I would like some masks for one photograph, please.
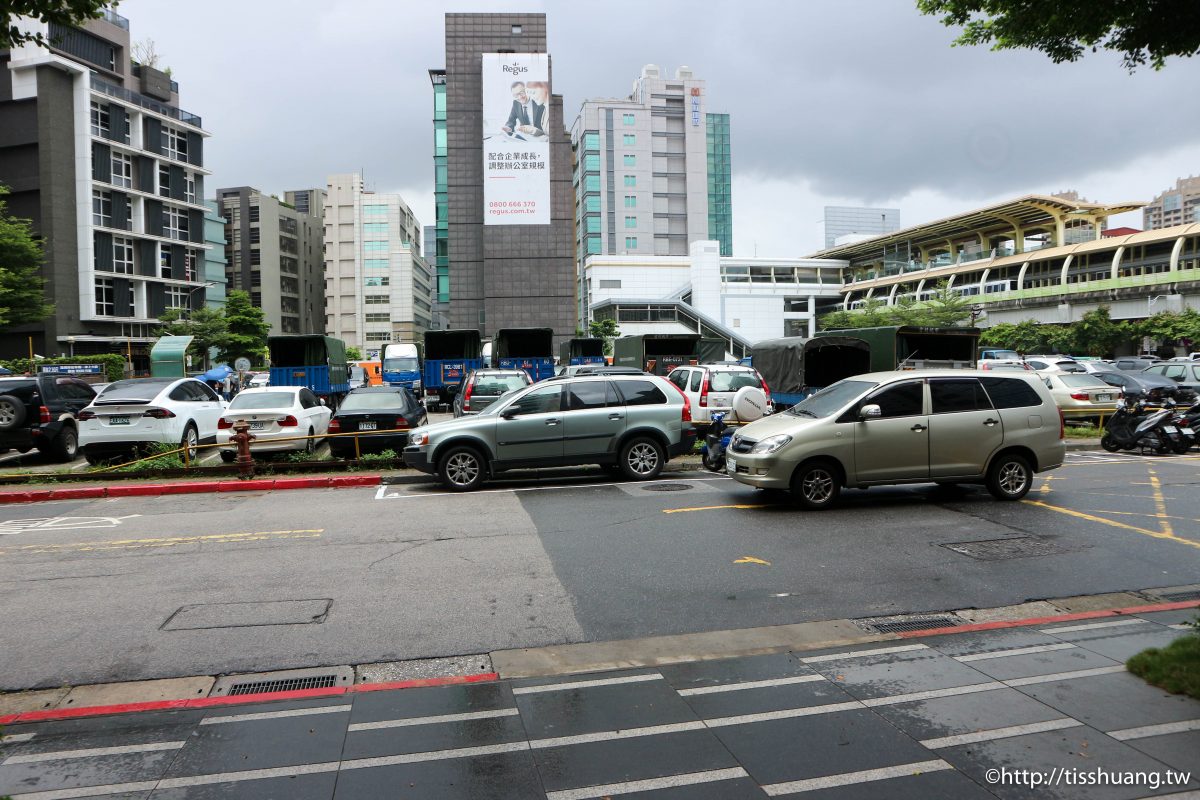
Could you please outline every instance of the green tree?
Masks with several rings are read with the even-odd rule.
[[[21,31],[16,24],[17,17],[30,17],[44,23],[51,23],[71,27],[79,27],[89,20],[99,18],[106,6],[114,7],[118,4],[109,0],[4,0],[0,5],[0,50],[8,49],[28,42],[44,45],[49,44],[42,34],[34,34]]]
[[[364,358],[361,349],[355,346],[346,346],[346,358],[350,361],[362,361]]]
[[[971,317],[971,304],[960,294],[951,290],[947,282],[938,282],[934,295],[922,304],[916,307],[915,322],[907,323],[935,327],[951,327]]]
[[[189,352],[195,361],[203,365],[207,370],[209,353],[212,348],[219,348],[223,346],[228,330],[227,320],[222,310],[205,307],[192,311],[170,308],[159,318],[163,323],[161,330],[162,335],[181,336],[194,336],[193,341],[189,347]]]
[[[1072,349],[1084,351],[1090,356],[1100,357],[1112,354],[1114,349],[1128,339],[1128,330],[1119,324],[1112,321],[1109,308],[1105,305],[1083,315],[1079,321],[1071,326],[1073,337]]]
[[[238,357],[247,357],[253,362],[261,363],[270,326],[266,321],[262,309],[254,306],[251,302],[249,293],[241,290],[235,290],[228,293],[225,307],[226,333],[222,341],[219,345],[218,360],[231,365]]]
[[[588,326],[589,332],[592,337],[599,338],[604,340],[604,353],[611,356],[613,349],[612,341],[616,338],[620,337],[621,333],[616,320],[609,318],[604,318],[591,321]]]
[[[955,45],[991,44],[992,50],[1027,49],[1042,51],[1056,63],[1077,61],[1088,51],[1108,50],[1121,54],[1126,68],[1131,71],[1148,63],[1160,70],[1169,56],[1190,57],[1200,51],[1200,19],[1195,0],[1089,0],[1085,2],[1066,2],[1062,0],[917,0],[917,9],[925,15],[941,15],[941,22],[948,27],[962,27],[962,32],[955,41]]]
[[[45,258],[41,242],[34,238],[30,220],[8,216],[4,197],[10,190],[0,185],[0,331],[15,325],[42,321],[53,312],[53,306],[44,300],[44,282],[39,272]]]

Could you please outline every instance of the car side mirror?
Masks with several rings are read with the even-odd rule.
[[[326,399],[322,397],[323,398],[319,398],[319,403],[322,407],[327,405]]]
[[[865,421],[872,418],[879,418],[883,415],[880,406],[876,404],[869,404],[860,408],[859,412],[859,416],[861,420]]]
[[[519,412],[517,408],[510,406],[503,411],[500,416],[505,420],[509,420],[513,419],[519,415]]]

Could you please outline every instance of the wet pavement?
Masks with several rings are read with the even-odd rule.
[[[19,798],[471,798],[743,798],[777,796],[813,798],[1140,798],[1200,790],[1200,702],[1158,690],[1125,671],[1123,661],[1145,647],[1167,645],[1197,613],[1192,610],[951,634],[852,647],[678,664],[626,671],[358,693],[294,701],[78,719],[8,727],[0,758],[0,793]]]

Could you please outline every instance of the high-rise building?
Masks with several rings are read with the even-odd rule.
[[[203,276],[206,284],[205,293],[206,305],[211,308],[222,308],[226,305],[227,283],[225,248],[227,243],[225,236],[226,219],[220,215],[218,203],[214,200],[207,200],[203,203],[206,208],[204,219],[205,241],[208,247],[204,254],[204,267]]]
[[[446,101],[446,70],[434,70],[429,70],[433,88],[434,102],[433,124],[434,128],[435,204],[435,225],[426,228],[425,259],[435,270],[434,305],[442,313],[448,313],[450,298],[448,212],[447,124]]]
[[[325,329],[323,223],[320,216],[300,212],[289,204],[251,187],[217,189],[217,201],[225,220],[227,289],[248,291],[253,305],[262,309],[273,334],[298,334],[323,333]]]
[[[1157,229],[1196,222],[1200,222],[1200,177],[1192,176],[1178,179],[1174,188],[1163,192],[1143,208],[1143,226],[1146,230]]]
[[[708,191],[709,239],[718,241],[722,257],[732,257],[732,216],[730,114],[706,113]]]
[[[421,225],[401,196],[366,191],[360,174],[330,175],[324,204],[326,325],[327,333],[361,349],[366,357],[376,358],[387,343],[420,341],[431,324],[433,273],[421,253]]]
[[[12,190],[7,199],[10,214],[31,219],[36,233],[45,244],[44,275],[47,299],[55,305],[52,315],[41,323],[16,327],[0,337],[0,353],[27,354],[30,344],[40,354],[129,352],[136,370],[148,369],[149,348],[158,336],[158,317],[169,308],[199,308],[205,304],[203,265],[205,242],[204,169],[201,117],[180,108],[178,84],[165,72],[131,61],[129,20],[107,9],[102,17],[76,28],[22,18],[15,22],[20,30],[42,33],[49,45],[29,43],[0,53],[0,181]]]
[[[447,14],[445,23],[446,185],[447,273],[451,328],[476,328],[486,337],[505,327],[550,327],[560,341],[575,334],[575,282],[572,255],[571,142],[563,124],[561,96],[551,94],[550,56],[546,55],[546,15],[537,13]],[[519,125],[505,126],[503,115],[484,133],[484,121],[509,112],[520,117]],[[525,99],[533,104],[518,112],[517,86]],[[433,72],[436,117],[439,74]],[[439,193],[437,228],[442,228],[442,201]],[[439,130],[435,121],[435,153],[440,153]],[[538,77],[525,72],[534,63]],[[485,83],[484,63],[491,66]]]
[[[842,237],[855,237],[862,239],[895,231],[900,228],[900,209],[880,208],[826,206],[824,210],[825,248],[848,242]]]

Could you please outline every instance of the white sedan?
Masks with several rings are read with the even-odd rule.
[[[116,381],[110,384],[77,416],[80,448],[89,462],[94,465],[143,445],[159,443],[188,448],[188,461],[195,460],[199,443],[215,441],[218,421],[225,409],[225,402],[207,384],[193,378],[143,378]]]
[[[1095,375],[1084,373],[1042,373],[1043,380],[1065,418],[1098,417],[1115,412],[1117,401],[1123,398],[1122,390],[1105,382]]]
[[[290,451],[315,451],[318,439],[279,440],[301,437],[322,436],[328,433],[331,410],[320,402],[312,391],[303,387],[264,387],[245,389],[234,397],[218,424],[217,444],[230,446],[220,448],[221,458],[230,463],[236,458],[236,446],[232,444],[233,426],[237,421],[246,421],[255,439],[250,443],[252,453],[272,453]]]

